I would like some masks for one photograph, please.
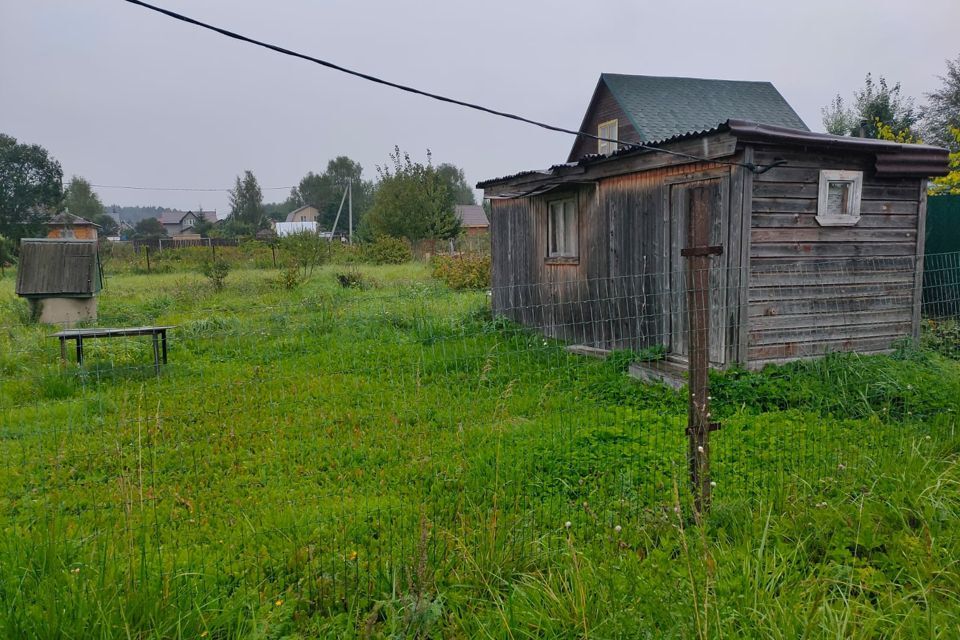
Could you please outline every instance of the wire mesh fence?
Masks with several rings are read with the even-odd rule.
[[[504,585],[546,568],[576,540],[581,552],[599,558],[638,553],[642,540],[690,512],[686,397],[681,391],[690,349],[685,273],[658,273],[611,279],[566,280],[486,291],[453,291],[425,276],[421,267],[363,268],[344,288],[329,269],[291,291],[269,270],[235,271],[223,292],[214,293],[196,276],[179,272],[112,279],[100,302],[99,326],[170,324],[170,362],[155,374],[148,340],[129,338],[89,341],[83,365],[61,361],[50,328],[30,324],[27,310],[4,283],[0,336],[0,503],[5,629],[28,636],[51,622],[36,607],[61,610],[56,624],[90,631],[109,627],[113,613],[138,602],[144,628],[174,609],[208,623],[231,602],[278,608],[293,599],[304,616],[353,615],[361,627],[381,601],[406,598],[425,611],[452,590],[477,603],[495,598]],[[710,480],[716,517],[733,517],[769,504],[826,503],[870,486],[871,479],[913,447],[932,446],[956,436],[960,384],[956,371],[960,255],[927,256],[922,279],[913,260],[888,258],[764,265],[747,273],[709,271],[712,418],[723,426],[711,436]],[[82,603],[92,600],[109,612],[91,613]]]

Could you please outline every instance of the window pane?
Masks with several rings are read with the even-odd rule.
[[[575,207],[575,203],[573,201],[565,203],[564,214],[564,255],[573,256],[577,256],[577,217]]]
[[[851,182],[828,182],[827,211],[829,215],[840,216],[851,215],[849,199],[850,197]]]
[[[549,210],[548,223],[548,255],[553,256],[558,255],[560,241],[559,240],[558,208],[556,203],[551,203]]]

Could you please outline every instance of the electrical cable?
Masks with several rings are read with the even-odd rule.
[[[755,173],[763,173],[773,166],[762,167],[751,163],[745,163],[712,159],[647,145],[603,137],[586,132],[569,129],[531,119],[526,117],[415,88],[341,66],[332,62],[249,37],[140,0],[124,0],[124,1],[167,16],[176,20],[202,28],[236,40],[260,47],[288,56],[301,59],[337,71],[375,83],[442,102],[456,105],[535,126],[551,131],[589,138],[594,140],[614,143],[629,149],[639,149],[666,154],[698,161],[743,167]]]
[[[146,191],[171,191],[194,192],[229,192],[232,188],[192,188],[170,187],[148,187],[120,185],[114,185],[92,184],[89,186],[98,188],[111,189],[143,190]],[[295,187],[260,187],[261,190],[288,190]]]

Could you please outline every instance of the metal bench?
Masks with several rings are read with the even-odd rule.
[[[83,365],[83,345],[85,340],[96,338],[107,338],[127,336],[141,336],[148,335],[152,337],[155,371],[159,375],[161,360],[163,364],[167,364],[167,330],[174,326],[144,326],[146,327],[70,329],[58,332],[49,336],[59,338],[61,361],[67,363],[66,340],[74,340],[76,344],[76,358],[79,365]]]

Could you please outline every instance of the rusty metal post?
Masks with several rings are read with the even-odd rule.
[[[688,246],[680,254],[688,258],[687,268],[688,360],[689,373],[688,388],[688,420],[687,433],[689,441],[688,459],[696,512],[701,513],[709,510],[711,497],[709,432],[719,427],[710,421],[709,391],[710,279],[710,256],[722,254],[722,246],[709,246],[711,211],[714,190],[707,186],[689,189]]]

